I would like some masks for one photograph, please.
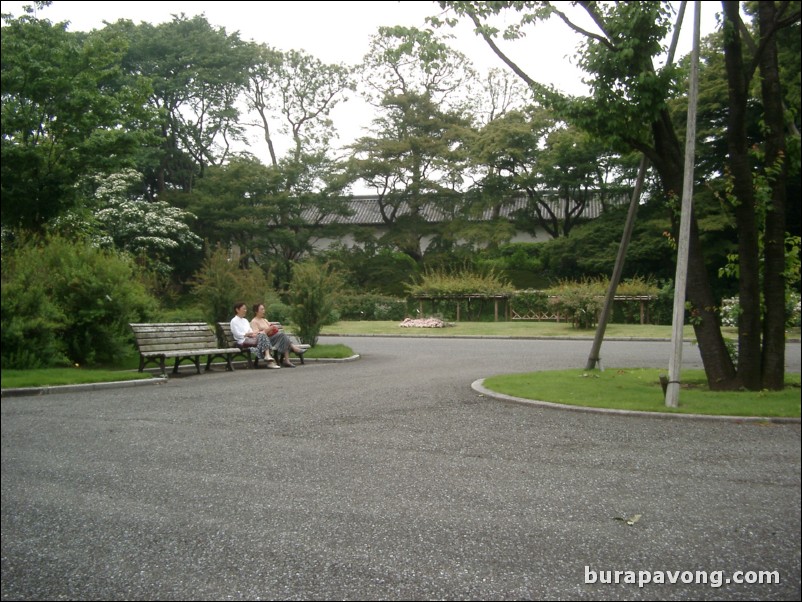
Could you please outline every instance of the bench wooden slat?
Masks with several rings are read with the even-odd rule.
[[[145,364],[158,361],[163,374],[165,370],[165,361],[167,357],[175,359],[173,373],[177,373],[181,361],[189,360],[196,366],[196,370],[200,374],[200,356],[207,355],[206,371],[210,369],[212,359],[219,357],[226,360],[226,370],[234,370],[230,359],[242,351],[234,346],[220,347],[214,332],[208,324],[202,323],[130,323],[140,356],[139,372],[144,371]]]

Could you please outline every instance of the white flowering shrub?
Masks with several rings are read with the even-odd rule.
[[[722,325],[736,327],[741,313],[738,296],[723,299],[720,310]],[[800,293],[792,292],[787,296],[786,307],[786,327],[799,327],[802,323],[802,315],[800,309]]]
[[[737,327],[741,310],[739,302],[739,298],[736,296],[734,297],[722,299],[721,309],[720,307],[721,322],[723,326]]]
[[[163,201],[149,201],[131,192],[141,182],[142,176],[132,168],[110,175],[101,181],[94,195],[98,205],[94,215],[104,232],[113,240],[116,247],[127,251],[135,256],[145,256],[156,261],[159,271],[170,268],[165,263],[171,252],[183,247],[201,248],[201,239],[193,233],[186,222],[195,216]]]
[[[134,169],[126,169],[117,173],[89,178],[90,185],[96,186],[94,194],[83,207],[73,209],[59,216],[50,223],[50,231],[71,237],[78,237],[88,240],[96,247],[124,251],[135,257],[142,257],[150,269],[162,275],[168,275],[172,270],[171,263],[173,258],[186,249],[200,249],[202,241],[191,229],[188,223],[195,215],[162,201],[148,201],[138,190],[142,185],[142,175]]]

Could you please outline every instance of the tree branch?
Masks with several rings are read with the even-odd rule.
[[[576,25],[561,11],[551,4],[552,9],[563,21],[569,27],[575,31],[585,36],[596,40],[605,45],[612,50],[616,50],[615,46],[611,42],[604,26],[601,15],[596,11],[591,2],[581,1],[577,3],[583,7],[606,37],[601,36],[588,31]]]

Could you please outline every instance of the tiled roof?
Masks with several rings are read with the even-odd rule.
[[[348,203],[349,216],[328,215],[318,222],[322,225],[332,224],[361,225],[381,225],[385,222],[382,217],[378,196],[370,195],[352,196]],[[420,215],[428,222],[437,223],[451,220],[458,216],[464,216],[464,209],[454,206],[452,200],[444,199],[440,202],[433,200],[420,207]],[[514,212],[527,208],[527,199],[523,196],[518,196],[510,202],[506,202],[500,207],[499,217],[510,218]],[[592,198],[586,205],[582,214],[583,219],[593,219],[599,217],[602,212],[602,202],[597,198]],[[480,216],[468,215],[469,219],[480,221],[492,220],[493,208],[486,208]],[[548,201],[558,218],[563,217],[563,204],[558,200]],[[406,202],[402,201],[395,216],[410,215],[410,209]],[[305,217],[310,221],[318,221],[313,219],[318,214],[316,209],[311,208],[305,211]],[[617,205],[628,202],[627,197],[608,201],[609,205]]]

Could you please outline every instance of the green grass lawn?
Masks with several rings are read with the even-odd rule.
[[[24,370],[2,370],[2,388],[46,387],[51,386],[134,380],[153,378],[153,374],[147,373],[131,372],[126,370],[102,369],[67,367]]]
[[[492,391],[520,398],[586,407],[659,412],[735,416],[800,417],[800,374],[786,374],[786,388],[782,391],[745,391],[727,392],[709,391],[703,370],[682,372],[678,408],[666,408],[659,376],[667,371],[656,369],[610,369],[603,371],[574,369],[493,376],[484,380],[484,387]]]
[[[342,321],[324,327],[320,335],[389,335],[412,336],[485,336],[534,337],[582,337],[592,339],[595,335],[595,329],[576,329],[569,323],[521,321],[493,322],[460,322],[446,328],[401,328],[398,321]],[[671,339],[671,326],[624,324],[609,324],[605,332],[605,338],[618,338]],[[737,330],[733,328],[724,328],[724,336],[737,339]],[[685,326],[684,337],[693,340],[695,336],[691,326]],[[789,334],[799,336],[799,327]]]

